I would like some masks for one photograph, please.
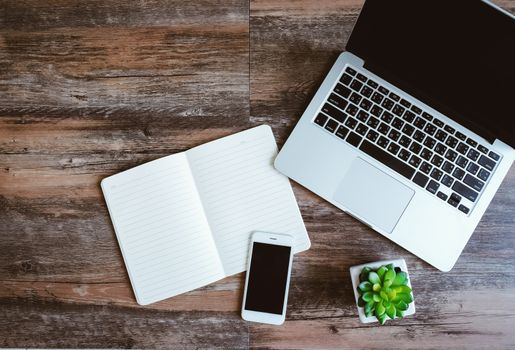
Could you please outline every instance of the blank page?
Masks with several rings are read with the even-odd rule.
[[[109,177],[102,181],[102,188],[136,298],[138,303],[144,305],[170,297],[206,285],[224,277],[223,269],[190,170],[185,154],[180,153],[150,162]]]
[[[232,275],[246,270],[247,258],[250,237],[253,231],[264,231],[289,234],[295,237],[294,253],[310,248],[310,242],[290,184],[288,179],[272,166],[277,153],[277,148],[272,131],[269,126],[259,126],[194,148],[186,152],[192,171],[224,268],[225,275]]]

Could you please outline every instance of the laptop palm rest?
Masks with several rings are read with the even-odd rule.
[[[392,177],[364,160],[360,158],[355,158],[351,166],[338,186],[334,195],[334,200],[341,204],[353,214],[355,214],[373,226],[381,229],[386,232],[391,233],[409,203],[415,192],[411,189]]]

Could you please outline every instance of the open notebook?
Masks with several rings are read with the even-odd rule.
[[[295,238],[294,253],[310,248],[310,242],[288,179],[273,168],[273,162],[277,153],[277,147],[270,126],[259,126],[194,148],[187,151],[158,159],[104,179],[101,185],[134,292],[138,303],[143,305],[158,301],[208,284],[230,275],[245,271],[251,233],[256,230],[290,234]]]

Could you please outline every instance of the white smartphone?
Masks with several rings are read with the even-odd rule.
[[[293,237],[288,235],[270,233],[257,231],[252,235],[249,254],[243,299],[242,314],[242,318],[249,321],[278,325],[284,323],[286,312],[291,270],[293,255]]]

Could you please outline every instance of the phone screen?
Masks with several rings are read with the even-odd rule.
[[[248,310],[282,315],[287,284],[289,266],[291,247],[254,242],[252,253],[245,304],[244,308]]]

